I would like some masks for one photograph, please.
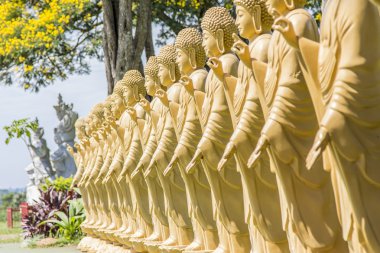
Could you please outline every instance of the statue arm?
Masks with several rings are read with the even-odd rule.
[[[113,158],[114,152],[112,152],[112,148],[111,146],[107,146],[109,147],[108,150],[105,161],[104,162],[99,172],[97,177],[96,178],[95,182],[99,181],[106,173],[110,166],[112,162]]]
[[[117,150],[112,160],[111,164],[107,173],[102,182],[104,183],[108,181],[111,176],[116,172],[117,174],[121,169],[122,167],[124,162],[123,155],[123,149],[122,145],[118,144]]]
[[[127,173],[132,171],[135,167],[137,164],[138,160],[140,157],[142,151],[141,147],[141,143],[139,138],[137,126],[134,128],[133,135],[133,139],[129,149],[127,157],[123,160],[125,160],[122,171],[119,176],[119,181],[123,178],[124,178]]]
[[[137,167],[138,168],[142,167],[145,168],[148,166],[151,159],[155,150],[157,149],[157,145],[155,133],[154,129],[151,129],[150,136],[149,135],[148,141],[143,151],[143,154],[141,158]]]

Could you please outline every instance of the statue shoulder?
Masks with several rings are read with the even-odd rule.
[[[181,94],[182,85],[180,83],[176,82],[170,88],[167,93],[169,101],[179,103],[180,94]]]
[[[135,107],[136,113],[136,115],[138,119],[145,119],[145,115],[146,113],[144,109],[143,110],[142,106],[137,103]]]
[[[303,37],[308,38],[315,41],[319,41],[319,33],[317,23],[308,11],[302,8],[298,8],[290,12],[287,16],[287,17],[291,22],[292,23],[296,33],[299,37]]]
[[[271,38],[271,34],[264,34],[260,36],[250,45],[251,48],[250,52],[251,54],[251,58],[253,58],[258,60],[262,62],[268,62],[268,51]]]
[[[205,69],[201,69],[193,72],[190,77],[192,80],[194,87],[194,89],[200,91],[205,92],[205,85],[208,73]]]
[[[238,70],[239,60],[236,55],[235,55],[231,53],[227,53],[223,55],[218,59],[222,62],[223,65],[223,69],[224,73],[229,74],[233,76],[237,77],[238,73]]]

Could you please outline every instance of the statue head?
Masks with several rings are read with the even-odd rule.
[[[250,40],[256,36],[262,33],[270,32],[273,22],[273,18],[268,12],[265,0],[234,0],[236,7],[236,24],[238,28],[239,33],[242,37]]]
[[[280,16],[282,16],[288,12],[297,8],[302,8],[306,5],[306,0],[265,0],[268,8],[268,10],[271,15],[276,18]]]
[[[113,96],[112,109],[113,117],[114,115],[115,119],[119,119],[122,114],[125,110],[124,97],[123,98],[124,89],[123,85],[124,85],[122,81],[118,81],[115,86],[113,92]]]
[[[237,32],[237,28],[233,19],[228,10],[222,7],[212,7],[206,11],[201,23],[201,26],[203,34],[203,42],[202,44],[206,53],[207,57],[218,57],[227,52],[229,52],[234,42],[232,34]]]
[[[159,65],[158,60],[156,56],[150,56],[146,64],[144,69],[145,79],[145,87],[147,92],[150,96],[154,96],[156,90],[160,89],[161,87],[158,75],[159,69]]]
[[[104,108],[102,103],[98,103],[93,107],[91,115],[92,116],[91,119],[92,119],[90,125],[91,123],[92,131],[92,132],[96,131],[100,128],[102,123],[104,120]]]
[[[158,76],[160,80],[160,82],[163,86],[167,87],[179,80],[180,76],[180,74],[178,66],[176,62],[176,55],[175,46],[173,45],[166,45],[161,48],[158,57],[157,57],[159,65],[159,69]]]
[[[132,106],[136,104],[139,100],[140,98],[140,94],[144,96],[146,95],[146,91],[144,86],[145,80],[144,78],[138,70],[130,70],[125,73],[125,74],[122,80],[123,92],[124,102],[126,106]]]
[[[44,134],[44,129],[42,127],[38,127],[37,129],[32,132],[33,138],[38,139],[42,139]]]
[[[81,140],[85,135],[85,122],[84,118],[77,118],[79,119],[75,122],[75,126],[76,134],[79,140]]]
[[[176,62],[178,65],[180,72],[185,75],[190,75],[194,70],[205,67],[206,57],[205,52],[202,46],[202,35],[197,29],[193,28],[185,28],[179,32],[176,38],[175,44],[176,52]]]
[[[113,97],[117,95],[112,94],[108,96],[107,97],[103,104],[104,108],[104,111],[105,119],[108,120],[113,117],[112,108]]]
[[[70,105],[63,102],[62,96],[60,93],[58,96],[58,105],[53,106],[56,111],[57,116],[59,120],[62,120],[65,115],[66,115],[68,111],[72,111],[73,107],[73,104],[70,104]]]

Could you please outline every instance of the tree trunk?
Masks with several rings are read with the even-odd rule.
[[[112,94],[115,83],[123,78],[124,73],[131,69],[137,69],[141,71],[143,69],[141,56],[145,48],[147,58],[154,54],[154,49],[152,36],[151,17],[151,11],[152,5],[150,0],[142,0],[138,1],[128,0],[103,0],[104,31],[103,47],[104,53],[104,60],[108,85],[108,94]],[[134,15],[132,8],[132,2],[138,5]],[[133,16],[136,16],[135,27],[133,21]]]

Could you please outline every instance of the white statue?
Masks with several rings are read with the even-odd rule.
[[[38,185],[44,182],[46,178],[53,174],[52,167],[49,158],[49,150],[46,143],[46,140],[43,138],[44,132],[43,128],[39,127],[37,130],[32,132],[30,138],[28,138],[28,148],[33,162],[29,164],[25,169],[29,176],[29,181],[27,187],[27,199],[28,203],[33,204],[34,200],[38,201],[39,196]]]
[[[74,143],[75,135],[75,123],[78,118],[78,114],[72,110],[73,108],[73,104],[69,105],[63,102],[61,94],[59,94],[58,99],[58,105],[54,106],[56,111],[59,122],[58,126],[54,130],[54,139],[57,145],[58,145],[58,149],[51,155],[51,161],[57,177],[61,176],[65,177],[69,177],[75,175],[77,169],[75,163],[73,159],[66,149],[68,145],[69,146],[73,147]]]

